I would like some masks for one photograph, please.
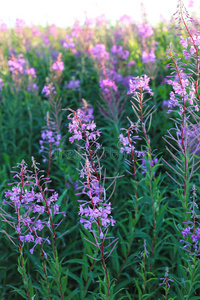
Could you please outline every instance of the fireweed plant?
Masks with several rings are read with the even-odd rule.
[[[134,198],[134,213],[133,224],[128,245],[126,256],[117,275],[117,279],[126,265],[127,260],[130,254],[138,221],[141,216],[141,212],[139,212],[139,202],[143,201],[144,196],[139,198],[138,191],[139,180],[138,176],[139,172],[147,178],[149,182],[148,189],[149,187],[149,196],[150,196],[153,221],[152,225],[153,233],[151,244],[151,251],[150,255],[151,261],[149,267],[148,274],[149,278],[151,270],[155,248],[156,234],[156,221],[155,200],[155,194],[158,198],[158,194],[155,190],[153,183],[155,175],[155,169],[154,165],[158,162],[158,159],[153,157],[154,155],[151,148],[150,138],[147,134],[147,125],[150,129],[151,118],[155,110],[155,106],[150,107],[148,103],[151,99],[146,96],[147,93],[153,96],[153,93],[149,86],[150,78],[146,75],[138,77],[133,77],[130,81],[128,94],[132,95],[132,100],[131,102],[134,113],[137,119],[134,123],[129,119],[130,124],[128,129],[121,129],[127,133],[121,133],[119,137],[122,144],[120,151],[127,154],[126,162],[129,167],[129,171],[133,179],[134,193],[135,194]],[[145,256],[143,255],[144,260],[143,264],[144,278],[144,282],[143,291],[141,292],[141,296],[145,293],[147,273],[145,262],[145,257],[148,251],[146,249],[146,239],[145,242]],[[140,140],[144,140],[147,145],[138,145]],[[144,176],[140,180],[144,182]],[[140,146],[142,150],[137,150]]]
[[[53,223],[53,216],[60,214],[59,209],[60,205],[56,204],[58,198],[58,194],[52,190],[50,190],[46,187],[50,182],[49,178],[45,178],[41,171],[40,171],[33,157],[32,159],[34,172],[27,169],[27,164],[23,161],[15,167],[14,166],[15,171],[11,171],[14,175],[15,182],[10,184],[13,185],[12,190],[6,191],[5,196],[4,205],[8,205],[15,211],[14,216],[8,213],[1,207],[1,216],[4,222],[7,222],[15,231],[12,236],[6,234],[10,240],[14,245],[19,247],[19,271],[22,275],[27,297],[29,300],[36,296],[32,284],[31,279],[27,277],[26,270],[26,261],[24,258],[24,248],[25,244],[32,244],[31,248],[29,248],[29,252],[33,255],[35,249],[38,245],[40,248],[42,262],[43,272],[42,276],[44,277],[45,283],[42,283],[43,286],[49,297],[52,295],[49,280],[48,271],[46,265],[47,255],[44,249],[45,244],[51,244],[50,237],[52,237],[53,245],[53,254],[55,262],[56,272],[56,276],[55,281],[58,285],[59,296],[63,299],[63,294],[59,276],[60,276],[59,264],[57,254],[57,248],[56,243],[57,239],[55,230],[58,225]],[[44,228],[48,228],[49,233],[45,237]],[[51,196],[46,197],[46,192],[51,191]],[[16,241],[15,232],[17,234],[18,244]],[[24,295],[22,291],[20,295]]]
[[[156,299],[199,299],[200,292],[199,241],[200,237],[199,220],[199,163],[200,153],[199,100],[199,59],[200,37],[196,17],[191,19],[182,1],[178,1],[175,23],[163,21],[156,27],[150,26],[145,15],[140,24],[136,24],[130,16],[122,16],[116,25],[111,25],[104,15],[94,20],[86,19],[83,25],[78,21],[70,28],[62,29],[52,25],[45,28],[34,26],[28,27],[23,20],[18,19],[15,28],[10,29],[0,20],[0,63],[1,67],[0,82],[0,141],[1,175],[0,192],[2,200],[0,207],[0,296],[1,300],[42,299],[89,299]],[[32,156],[36,157],[30,171],[26,162]],[[89,99],[90,104],[85,100],[81,103],[82,98]],[[13,169],[14,173],[10,174],[13,165],[18,165]],[[65,106],[69,115],[67,120]],[[6,186],[12,181],[11,188]]]
[[[106,177],[102,177],[102,167],[100,163],[100,159],[97,154],[97,152],[101,147],[98,141],[101,132],[96,128],[96,124],[83,110],[79,109],[75,111],[68,109],[72,112],[67,116],[70,121],[69,126],[69,132],[74,134],[69,139],[71,143],[77,140],[78,152],[82,159],[80,172],[81,184],[78,189],[82,190],[77,195],[85,196],[86,200],[78,200],[79,206],[80,223],[83,224],[84,228],[90,231],[94,237],[94,241],[87,239],[87,242],[91,243],[96,249],[93,257],[88,255],[93,260],[101,260],[106,280],[106,292],[105,299],[110,297],[111,289],[109,276],[106,264],[106,260],[111,254],[117,244],[117,239],[115,239],[109,235],[109,227],[114,226],[116,222],[111,215],[111,202],[109,202],[111,195],[107,200],[106,189],[104,185]],[[117,181],[115,177],[111,185]],[[79,141],[83,143],[81,145]]]

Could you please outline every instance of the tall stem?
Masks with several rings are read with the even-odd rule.
[[[184,136],[183,138],[184,133],[185,123],[185,104],[184,89],[180,73],[177,63],[173,57],[171,52],[170,50],[170,55],[173,62],[175,66],[176,70],[179,80],[183,92],[182,95],[183,102],[182,115],[182,120],[181,137],[181,141],[183,149],[184,155],[184,205],[186,208],[186,201],[187,183],[187,166],[188,164],[186,154],[186,150],[184,142]]]
[[[18,205],[16,210],[17,212],[17,223],[18,231],[17,229],[18,235],[19,246],[20,252],[20,261],[22,269],[22,271],[24,282],[26,281],[26,274],[24,272],[23,256],[23,252],[20,236],[20,217],[19,208]],[[22,164],[21,173],[21,190],[19,199],[20,203],[21,203],[23,191],[24,181],[24,172],[23,167],[24,167]],[[27,296],[29,300],[30,300],[30,296],[29,292],[28,287],[29,286],[25,285]]]

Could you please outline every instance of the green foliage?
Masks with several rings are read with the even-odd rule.
[[[28,299],[27,292],[31,300],[49,299],[61,299],[61,289],[64,300],[125,299],[152,300],[169,299],[199,299],[200,291],[200,274],[199,257],[186,251],[181,243],[183,223],[190,220],[189,207],[192,185],[196,183],[197,195],[200,195],[199,178],[199,170],[187,181],[186,200],[184,204],[183,178],[184,156],[175,153],[181,160],[181,183],[177,188],[177,176],[163,136],[173,127],[176,114],[170,119],[163,101],[169,98],[170,87],[164,82],[170,72],[166,67],[165,54],[170,40],[176,45],[178,55],[182,57],[182,48],[176,35],[173,24],[160,23],[154,30],[154,34],[146,45],[150,51],[151,43],[156,42],[156,62],[142,63],[143,39],[139,36],[136,24],[119,25],[104,25],[91,28],[84,25],[76,45],[76,53],[63,47],[61,42],[73,29],[58,29],[58,35],[49,34],[49,28],[39,28],[43,35],[49,38],[50,44],[46,46],[41,36],[33,36],[30,29],[24,28],[24,38],[11,28],[2,36],[1,43],[2,66],[1,75],[4,85],[0,93],[0,190],[1,200],[0,207],[10,214],[14,213],[7,204],[3,205],[4,192],[8,190],[7,184],[12,181],[11,169],[23,159],[29,163],[32,155],[40,164],[40,168],[45,170],[46,177],[48,168],[48,150],[45,162],[40,152],[41,129],[46,125],[46,117],[48,111],[51,119],[59,125],[58,130],[62,137],[62,151],[55,151],[51,164],[49,176],[51,180],[49,187],[59,193],[58,204],[66,216],[55,215],[53,220],[56,225],[57,247],[57,258],[53,255],[51,246],[45,248],[47,256],[45,262],[47,277],[45,274],[41,255],[38,249],[33,256],[29,251],[29,245],[23,245],[23,258],[17,253],[18,245],[15,229],[2,218],[0,224],[0,300],[15,300]],[[112,214],[116,224],[112,229],[111,235],[118,239],[118,244],[106,262],[108,273],[108,283],[94,236],[79,223],[79,209],[77,183],[79,179],[77,170],[81,169],[80,156],[75,152],[76,146],[69,143],[67,112],[61,108],[71,108],[75,110],[81,106],[83,97],[93,108],[97,126],[101,131],[100,142],[103,146],[101,159],[107,178],[118,176],[111,200],[113,209]],[[133,177],[131,165],[126,165],[125,160],[131,156],[120,152],[121,147],[118,137],[122,129],[130,125],[129,119],[136,123],[137,118],[131,107],[126,85],[121,82],[129,76],[139,76],[145,73],[151,77],[151,87],[155,93],[149,105],[155,105],[156,111],[148,121],[147,132],[150,142],[146,141],[141,130],[137,148],[147,153],[144,157],[145,171],[140,159],[135,161],[137,178]],[[100,92],[99,81],[102,69],[89,53],[91,47],[98,43],[106,45],[108,52],[114,44],[121,45],[129,51],[129,62],[134,60],[135,64],[129,67],[127,61],[118,58],[116,62],[118,75],[124,78],[118,82],[118,104],[111,110]],[[8,69],[8,61],[13,50],[16,55],[23,54],[28,65],[36,69],[38,91],[27,91],[30,77],[23,77],[18,82]],[[61,53],[65,68],[60,78],[55,78],[51,68],[53,61],[53,52]],[[56,98],[50,102],[41,92],[46,83],[53,83],[56,91]],[[68,89],[67,85],[71,79],[80,81],[80,90]],[[170,286],[160,285],[165,275],[166,266],[169,270]],[[170,178],[166,174],[166,167],[163,163],[163,159],[172,166]],[[200,157],[197,152],[194,156],[197,162]],[[158,161],[154,166],[152,162],[156,157]]]

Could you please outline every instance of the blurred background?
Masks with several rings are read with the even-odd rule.
[[[32,24],[45,26],[47,25],[54,24],[60,27],[65,27],[73,25],[76,19],[83,23],[86,17],[90,19],[104,14],[113,23],[123,15],[128,15],[132,17],[135,22],[140,22],[142,14],[146,13],[148,21],[153,25],[155,25],[161,20],[169,20],[173,13],[176,11],[177,1],[175,0],[162,1],[158,0],[131,0],[116,1],[114,0],[76,0],[72,1],[68,0],[59,0],[55,1],[51,0],[37,0],[33,1],[21,0],[16,1],[12,0],[5,1],[1,0],[0,13],[0,20],[5,22],[10,27],[14,26],[17,18],[25,21],[28,26]],[[184,3],[189,10],[195,12],[200,6],[199,0],[185,0]]]

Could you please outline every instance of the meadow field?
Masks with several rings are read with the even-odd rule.
[[[155,28],[150,25],[144,13],[139,24],[125,14],[113,26],[103,14],[94,20],[86,18],[84,24],[77,22],[71,27],[63,29],[53,25],[45,26],[27,26],[23,20],[17,19],[15,28],[8,28],[5,23],[0,22],[0,224],[0,300],[27,300],[51,299],[74,300],[89,299],[189,300],[200,299],[200,221],[199,199],[200,191],[200,99],[199,76],[200,52],[200,18],[190,16],[182,1],[178,1],[177,11],[169,22],[160,22]]]

